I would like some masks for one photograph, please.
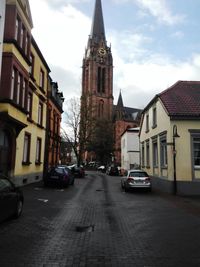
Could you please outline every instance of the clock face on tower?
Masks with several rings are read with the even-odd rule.
[[[106,54],[106,50],[103,48],[99,48],[98,52],[101,56],[105,56]]]

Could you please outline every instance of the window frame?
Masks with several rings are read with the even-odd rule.
[[[23,165],[27,165],[31,164],[30,159],[31,142],[31,134],[27,132],[24,133],[24,138],[23,153],[22,163]]]
[[[42,139],[39,137],[37,137],[36,144],[36,149],[35,160],[35,164],[41,164],[41,157],[42,143]]]
[[[43,124],[43,103],[40,101],[39,100],[38,107],[38,117],[37,122],[39,126],[42,126]]]
[[[168,160],[167,145],[167,136],[165,135],[161,136],[160,137],[160,165],[162,169],[164,169],[168,167]]]

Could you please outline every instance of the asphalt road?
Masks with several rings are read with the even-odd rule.
[[[143,192],[124,193],[120,187],[120,177],[114,177],[95,172],[89,172],[85,179],[76,179],[74,185],[64,189],[45,188],[40,184],[32,184],[23,188],[25,199],[24,212],[19,220],[10,220],[0,224],[0,267],[36,267],[93,266],[109,266],[157,267],[200,267],[200,205],[195,205],[188,199],[160,194],[156,192],[149,193]]]

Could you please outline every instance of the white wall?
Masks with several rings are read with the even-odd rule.
[[[134,131],[128,130],[123,135],[121,139],[121,162],[121,168],[125,170],[126,170],[130,169],[131,165],[139,165],[139,140],[138,131],[132,130]]]
[[[3,43],[4,26],[5,20],[5,0],[0,0],[0,80],[1,78],[1,71],[2,59]]]

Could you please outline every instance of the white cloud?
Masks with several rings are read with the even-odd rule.
[[[167,4],[166,0],[136,0],[137,3],[143,8],[147,10],[148,10],[149,13],[155,17],[161,22],[171,25],[173,25],[181,22],[184,20],[185,16],[181,15],[173,15]]]
[[[174,32],[171,36],[176,39],[182,39],[184,37],[184,33],[181,31],[178,31]]]
[[[123,32],[111,31],[107,35],[107,41],[112,44],[112,49],[114,64],[114,102],[116,103],[120,89],[122,89],[122,93],[125,105],[132,107],[143,107],[158,93],[170,86],[178,80],[198,80],[200,71],[200,54],[195,54],[186,60],[178,61],[174,61],[167,55],[153,53],[148,49],[148,45],[153,40],[141,34],[136,34],[126,31]],[[59,88],[64,94],[66,101],[76,95],[80,96],[81,89],[82,61],[84,54],[84,48],[87,44],[88,37],[91,27],[91,19],[69,4],[61,9],[55,11],[47,5],[46,0],[30,0],[31,9],[35,28],[33,32],[37,43],[52,71],[51,75],[54,81],[58,82]],[[140,0],[140,2],[147,6],[147,0]],[[163,5],[160,9],[160,13],[164,12]],[[66,110],[67,105],[63,106]],[[159,2],[164,3],[164,1]]]
[[[141,17],[147,16],[148,13],[155,17],[158,21],[168,25],[174,25],[178,23],[182,23],[185,19],[185,15],[179,14],[174,15],[167,4],[167,0],[113,0],[114,2],[119,3],[131,2],[135,3],[139,6],[141,10],[137,14]]]

